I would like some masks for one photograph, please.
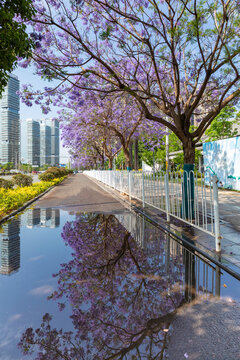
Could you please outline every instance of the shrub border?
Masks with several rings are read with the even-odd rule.
[[[14,216],[25,209],[27,207],[34,202],[44,195],[56,186],[59,184],[57,184],[52,186],[40,194],[28,201],[23,205],[19,208],[13,211],[7,215],[2,218],[0,218],[0,225],[6,221],[13,216]]]

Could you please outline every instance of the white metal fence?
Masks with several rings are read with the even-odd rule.
[[[158,172],[116,171],[92,170],[84,172],[89,176],[119,191],[128,195],[130,200],[134,198],[141,201],[143,206],[149,205],[161,210],[166,213],[166,220],[170,222],[170,215],[194,226],[212,235],[215,235],[216,243],[216,250],[220,252],[220,234],[217,177],[210,174],[209,172],[201,173],[181,171],[168,173]]]

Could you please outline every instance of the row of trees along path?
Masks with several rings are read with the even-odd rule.
[[[105,97],[114,94],[127,94],[135,99],[146,119],[170,129],[181,141],[183,146],[185,167],[187,171],[193,169],[195,146],[213,120],[226,105],[236,103],[239,98],[239,19],[239,0],[219,0],[215,1],[183,0],[154,1],[150,0],[124,0],[120,1],[98,0],[73,1],[33,0],[36,12],[28,24],[32,30],[31,37],[35,46],[32,56],[20,63],[25,67],[32,63],[36,66],[36,71],[40,76],[49,80],[55,80],[54,86],[45,88],[46,101],[42,103],[43,111],[48,112],[51,103],[57,103],[62,96],[70,91],[86,90],[100,93]],[[38,103],[43,101],[43,94],[26,85],[22,95],[29,106],[35,99]],[[197,126],[192,130],[191,126],[193,122]]]

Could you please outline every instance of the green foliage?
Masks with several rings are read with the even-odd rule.
[[[13,176],[12,179],[15,185],[16,184],[18,186],[23,187],[27,186],[31,186],[32,184],[33,179],[32,176],[21,174],[17,174]]]
[[[7,180],[2,178],[0,178],[0,188],[8,189],[12,189],[14,184],[11,180]]]
[[[120,170],[126,167],[125,164],[125,158],[123,150],[121,150],[118,154],[115,160],[116,169],[119,169]]]
[[[49,168],[50,168],[48,164],[45,164],[41,166],[40,165],[39,170],[43,171],[48,169]]]
[[[1,165],[1,168],[4,170],[10,170],[14,168],[14,164],[12,162],[8,162],[8,163]]]
[[[181,153],[177,155],[171,160],[171,161],[173,165],[175,170],[179,170],[183,168],[184,162],[184,155],[185,154]],[[203,154],[201,154],[201,151],[196,149],[195,152],[195,164],[198,168],[199,161],[199,157]]]
[[[21,164],[20,167],[21,170],[25,172],[31,172],[32,170],[32,165],[28,164],[24,163],[26,164]],[[35,167],[34,169],[36,169]]]
[[[49,168],[43,173],[38,176],[39,179],[43,181],[48,181],[53,180],[53,179],[62,177],[73,173],[73,170],[69,170],[65,168],[62,168],[52,167],[50,168]]]
[[[2,93],[4,88],[7,84],[10,72],[15,68],[17,61],[18,57],[24,58],[30,56],[33,45],[32,41],[28,36],[26,32],[26,26],[24,23],[20,23],[14,20],[15,15],[19,15],[23,20],[30,19],[34,13],[34,9],[31,0],[7,0],[3,1],[0,1],[0,54],[1,52],[0,61],[0,94]]]
[[[237,111],[235,107],[227,106],[221,110],[220,114],[215,117],[210,126],[206,131],[205,133],[208,137],[208,141],[214,141],[235,136],[238,134],[238,131],[234,129],[233,125],[240,121],[240,113],[236,113]]]
[[[163,165],[163,169],[165,169],[166,165],[166,144],[165,146],[166,140],[166,136],[163,136],[162,140],[163,142],[160,148],[155,149],[154,153],[155,163],[161,164]],[[182,149],[182,146],[180,141],[174,133],[170,133],[169,136],[169,152],[171,152],[178,151]],[[141,153],[142,153],[142,159],[147,165],[152,166],[153,166],[153,151],[151,151],[145,148],[143,144],[142,143],[143,149]]]
[[[161,148],[156,148],[154,152],[155,163],[163,165],[162,166],[162,170],[166,170],[166,136],[164,136],[163,139],[163,144],[159,147]],[[182,146],[181,142],[174,133],[170,133],[169,136],[169,153],[182,150]],[[151,151],[145,148],[143,143],[142,142],[140,146],[141,148],[141,159],[148,165],[152,167],[153,165],[153,151]],[[170,161],[176,171],[177,170],[183,168],[184,160],[184,156],[183,152],[180,153],[174,156]],[[201,157],[201,153],[199,150],[195,150],[195,164],[198,165],[199,159],[200,155]]]
[[[55,185],[59,183],[65,179],[65,177],[60,177],[62,178],[55,179],[51,181],[47,182],[41,181],[43,182],[34,183],[33,185],[24,187],[18,187],[15,189],[5,189],[0,187],[0,218],[5,215],[11,211],[20,207],[25,203],[31,199],[32,199],[46,190],[50,187]]]
[[[101,32],[99,36],[100,39],[102,40],[106,40],[110,35],[112,28],[111,26],[107,26],[107,29],[106,30]]]
[[[38,176],[39,180],[44,181],[50,181],[54,179],[55,178],[54,174],[50,173],[46,171],[46,172],[43,173]]]

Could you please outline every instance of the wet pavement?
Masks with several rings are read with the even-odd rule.
[[[171,359],[215,359],[237,359],[238,351],[240,289],[238,280],[161,231],[140,216],[128,210],[123,204],[83,175],[78,174],[52,190],[21,215],[3,225],[0,235],[0,330],[0,360],[22,360],[22,352],[34,351],[26,359],[106,360],[111,359],[138,360]],[[222,336],[226,348],[219,344]],[[20,349],[16,347],[20,341]]]
[[[80,211],[82,212],[86,211],[90,212],[92,211],[96,212],[98,211],[106,213],[111,212],[120,212],[125,210],[124,205],[113,197],[107,192],[102,190],[99,186],[82,174],[77,174],[77,175],[69,177],[62,183],[60,184],[45,195],[35,203],[35,206],[39,208],[48,208],[46,207],[55,208],[53,207],[60,208],[72,212]]]

